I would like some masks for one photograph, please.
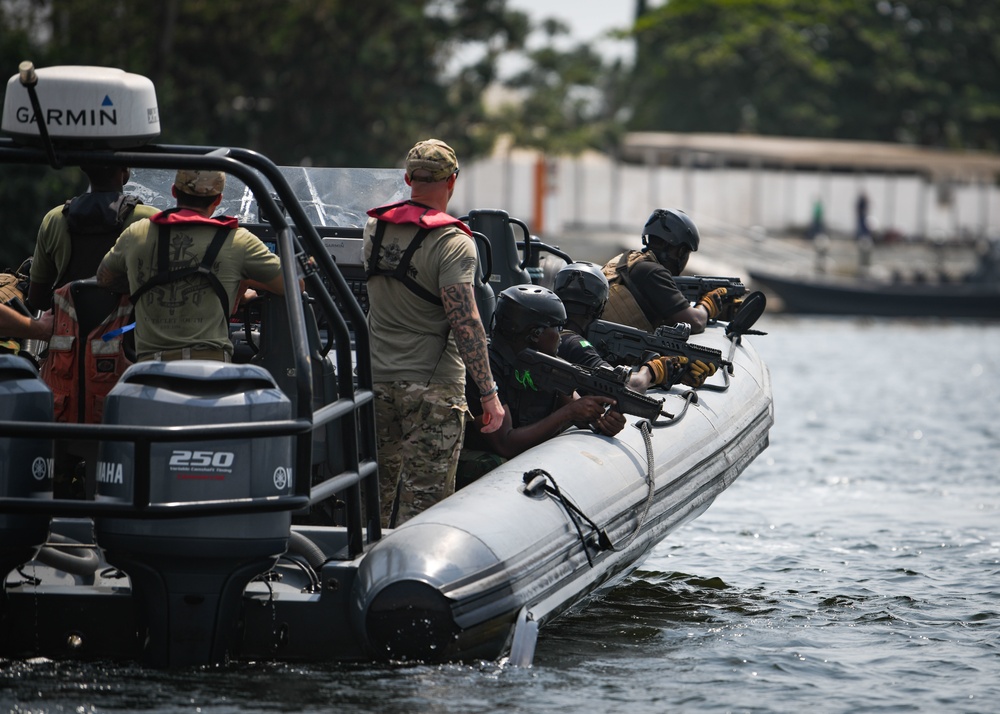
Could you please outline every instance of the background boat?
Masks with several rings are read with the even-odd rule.
[[[1000,281],[926,282],[881,282],[871,279],[850,279],[825,276],[798,277],[759,270],[750,270],[749,275],[756,286],[779,296],[785,312],[806,314],[854,315],[892,317],[945,317],[1000,318]]]

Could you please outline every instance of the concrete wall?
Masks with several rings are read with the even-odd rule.
[[[635,231],[655,207],[675,207],[688,211],[699,225],[717,224],[739,228],[759,226],[770,232],[802,231],[810,224],[815,201],[821,200],[828,231],[854,234],[856,217],[855,203],[862,190],[868,194],[870,219],[876,232],[892,229],[907,237],[925,236],[934,238],[1000,236],[1000,190],[996,185],[974,184],[935,185],[915,175],[851,174],[720,167],[706,168],[656,167],[616,163],[602,154],[590,153],[578,158],[562,158],[549,161],[547,175],[548,193],[543,203],[544,225],[535,225],[535,166],[538,155],[527,151],[516,151],[505,157],[488,158],[463,166],[451,207],[461,214],[473,208],[501,208],[528,223],[534,233],[544,236],[560,233],[564,229],[605,229]]]

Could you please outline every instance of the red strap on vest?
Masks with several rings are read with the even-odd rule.
[[[471,231],[465,223],[444,212],[425,206],[408,201],[390,204],[367,210],[367,215],[386,222],[396,224],[413,224],[430,230],[448,226],[455,226],[471,237]]]
[[[190,209],[182,208],[175,208],[166,210],[151,216],[149,220],[155,224],[175,225],[184,224],[197,224],[234,229],[239,227],[238,219],[230,216],[208,217]]]

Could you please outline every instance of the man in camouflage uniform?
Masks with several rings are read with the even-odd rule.
[[[476,271],[476,249],[467,225],[445,213],[460,169],[454,150],[442,141],[434,139],[418,142],[407,154],[404,179],[411,189],[411,200],[371,209],[365,231],[365,263],[368,276],[369,313],[383,526],[394,527],[455,491],[455,477],[468,405],[465,395],[466,368],[479,394],[485,415],[484,433],[496,430],[503,422],[504,415],[490,369],[485,332],[474,300],[473,281]]]

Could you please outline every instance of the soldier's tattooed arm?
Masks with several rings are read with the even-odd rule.
[[[97,270],[96,277],[98,284],[116,293],[129,294],[130,292],[127,274],[119,274],[112,271],[102,261]]]
[[[445,312],[454,334],[459,351],[469,373],[482,393],[487,391],[493,387],[493,379],[490,369],[485,331],[475,302],[472,284],[466,283],[458,283],[441,288],[440,294]]]

